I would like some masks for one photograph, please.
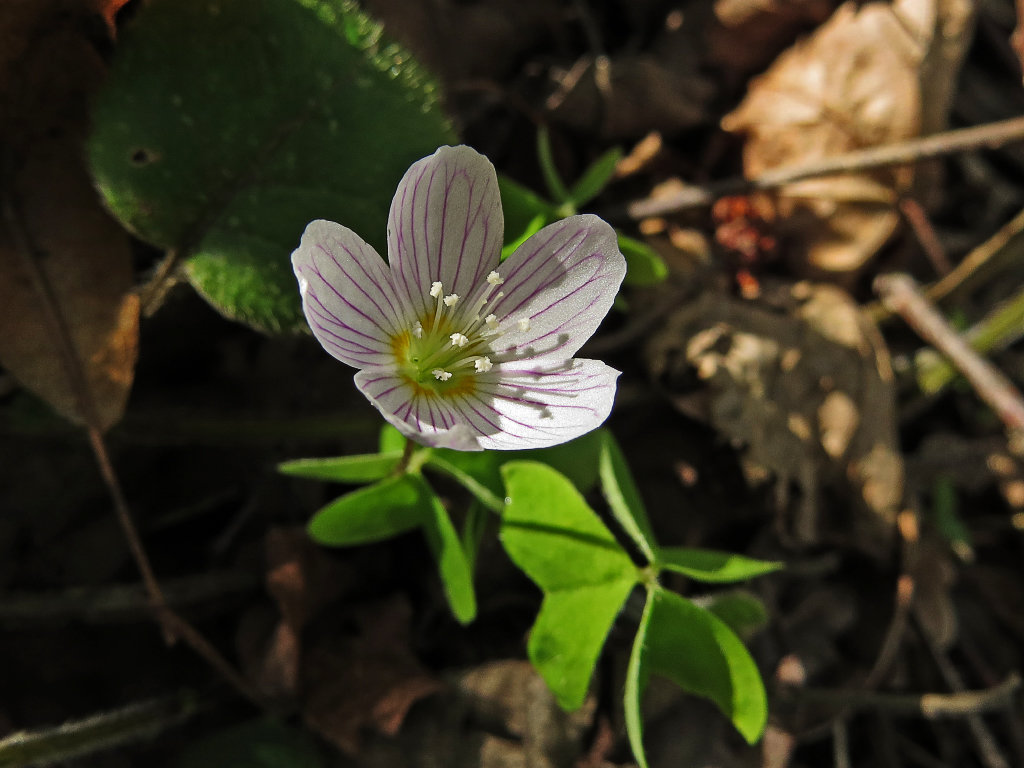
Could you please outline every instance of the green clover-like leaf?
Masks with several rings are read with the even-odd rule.
[[[530,657],[561,706],[572,711],[582,705],[593,670],[610,628],[630,591],[638,581],[638,571],[626,553],[569,480],[550,467],[537,462],[513,461],[502,466],[509,501],[504,510],[500,538],[511,559],[544,591],[544,599],[527,647]]]

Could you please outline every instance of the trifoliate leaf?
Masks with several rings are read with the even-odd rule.
[[[500,537],[511,559],[541,588],[545,596],[528,644],[529,656],[562,707],[572,710],[582,705],[598,656],[617,614],[638,579],[638,570],[569,480],[547,465],[534,462],[512,461],[502,467],[509,503],[505,506]]]
[[[757,667],[742,643],[725,623],[711,613],[676,594],[654,586],[648,593],[648,601],[634,645],[627,675],[625,703],[627,731],[636,757],[642,768],[646,768],[642,743],[642,723],[640,717],[640,700],[651,674],[666,677],[688,692],[710,699],[724,713],[747,741],[753,743],[761,736],[767,720],[767,701],[764,686]]]

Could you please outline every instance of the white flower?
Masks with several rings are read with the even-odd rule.
[[[327,351],[341,361],[357,368],[356,384],[387,420],[413,439],[426,444],[467,450],[537,448],[568,441],[601,425],[612,408],[618,372],[599,361],[572,358],[608,312],[626,271],[612,228],[594,215],[573,216],[543,228],[499,265],[504,223],[495,172],[488,159],[466,146],[444,148],[412,165],[401,182],[391,207],[388,230],[389,266],[356,233],[336,223],[320,220],[309,224],[292,259],[310,328]]]

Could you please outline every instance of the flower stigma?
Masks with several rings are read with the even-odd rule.
[[[437,280],[430,285],[428,295],[437,302],[434,310],[392,339],[391,347],[404,377],[420,389],[437,394],[456,394],[474,390],[474,375],[489,373],[494,367],[492,342],[504,332],[501,328],[502,323],[495,313],[484,314],[484,307],[505,295],[494,290],[505,282],[497,271],[490,271],[471,302],[465,302],[455,293],[445,295],[443,284]],[[529,330],[529,318],[522,318],[507,324],[505,330]]]

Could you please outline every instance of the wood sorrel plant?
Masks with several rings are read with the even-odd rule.
[[[572,215],[539,230],[500,264],[503,222],[494,169],[486,159],[467,147],[445,147],[409,168],[393,201],[388,230],[390,269],[360,237],[341,225],[319,220],[309,224],[292,258],[307,318],[316,337],[334,357],[357,368],[356,384],[388,421],[378,454],[287,462],[280,470],[295,475],[365,485],[322,508],[309,523],[310,536],[326,545],[347,546],[381,540],[419,528],[435,556],[448,603],[458,621],[469,623],[477,613],[472,574],[487,509],[501,515],[500,539],[510,557],[541,589],[545,596],[527,645],[530,658],[564,709],[581,707],[605,640],[632,592],[644,594],[624,690],[627,731],[637,760],[645,768],[639,701],[652,673],[715,702],[749,742],[758,739],[766,722],[766,696],[758,669],[735,633],[749,631],[766,620],[760,603],[747,593],[721,593],[698,604],[660,586],[660,573],[673,570],[699,582],[737,582],[775,570],[780,565],[717,552],[659,546],[626,463],[609,431],[597,429],[611,410],[618,372],[597,361],[572,358],[609,310],[626,269],[613,230],[596,216]],[[461,484],[472,498],[460,533],[423,471],[439,471]],[[632,556],[582,496],[598,484]],[[520,449],[514,459],[484,448]]]

